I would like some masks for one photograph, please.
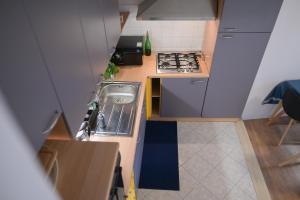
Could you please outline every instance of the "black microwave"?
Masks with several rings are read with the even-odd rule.
[[[130,65],[142,65],[143,63],[143,36],[121,36],[119,40],[115,51],[113,55],[112,54],[111,62],[112,62],[119,66]]]

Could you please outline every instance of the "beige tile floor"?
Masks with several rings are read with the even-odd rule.
[[[180,191],[153,190],[145,189],[138,189],[137,194],[138,200],[257,200],[256,195],[244,158],[235,127],[235,124],[231,122],[178,122],[178,140],[179,162]]]

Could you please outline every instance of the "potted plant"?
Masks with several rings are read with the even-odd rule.
[[[104,76],[105,80],[113,80],[116,73],[117,74],[119,71],[119,67],[112,62],[109,62],[107,67],[104,73]]]

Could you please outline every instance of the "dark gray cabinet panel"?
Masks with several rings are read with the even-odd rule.
[[[32,25],[36,35],[52,79],[69,128],[72,134],[76,134],[82,120],[87,109],[87,104],[91,96],[95,86],[93,79],[92,71],[88,57],[87,50],[80,21],[79,10],[79,1],[71,0],[67,0],[63,1],[59,0],[24,0],[27,11],[29,13]]]
[[[200,117],[201,115],[206,88],[207,82],[207,78],[164,78],[162,80],[161,105],[161,109],[160,116],[165,117]]]
[[[246,102],[249,93],[262,58],[270,35],[270,33],[229,33],[231,34],[219,33],[217,40],[212,67],[207,89],[205,101],[203,109],[203,117],[240,117]]]
[[[34,148],[38,150],[49,132],[45,132],[50,126],[54,119],[61,111],[54,89],[49,78],[48,73],[32,31],[23,7],[21,1],[17,0],[6,0],[0,2],[0,25],[1,29],[0,34],[0,52],[1,56],[0,63],[0,86],[13,112]]]
[[[138,189],[139,182],[141,169],[142,162],[142,158],[144,145],[145,132],[146,126],[146,108],[145,101],[144,101],[141,118],[140,124],[139,133],[137,140],[135,156],[134,167],[135,184],[137,189]]]
[[[272,32],[275,22],[283,0],[225,0],[224,5],[223,11],[220,23],[219,32]]]
[[[119,7],[118,0],[102,0],[104,9],[103,15],[104,13],[104,20],[106,33],[108,48],[108,53],[111,54],[113,53],[114,49],[116,46],[119,39],[120,34],[121,30],[120,20]]]
[[[82,24],[83,30],[86,40],[89,57],[91,62],[92,70],[93,74],[95,78],[95,83],[99,82],[99,75],[104,72],[108,63],[107,49],[107,42],[105,32],[105,28],[103,18],[103,7],[102,3],[98,0],[80,0],[80,13]]]

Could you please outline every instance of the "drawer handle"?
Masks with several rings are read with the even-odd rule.
[[[56,124],[61,114],[61,112],[56,110],[54,113],[54,115],[51,123],[50,124],[50,125],[47,129],[42,132],[42,134],[49,134],[52,130]]]
[[[238,29],[236,28],[224,28],[225,31],[231,32],[238,31]]]
[[[229,36],[225,35],[227,36],[222,36],[222,38],[227,39],[232,39],[233,37],[234,36]]]
[[[191,83],[194,84],[201,83],[205,83],[205,81],[203,80],[191,80]]]

